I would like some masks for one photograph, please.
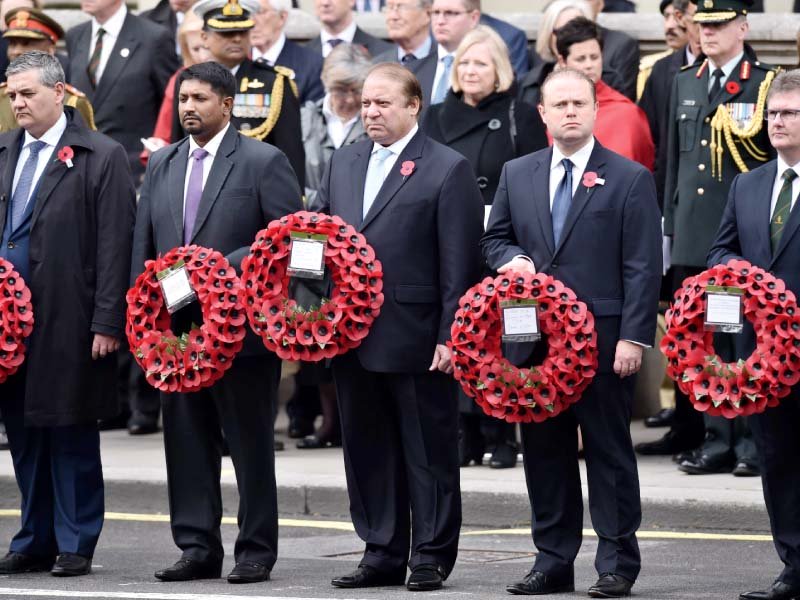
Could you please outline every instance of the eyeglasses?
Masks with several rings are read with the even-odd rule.
[[[779,115],[782,122],[793,122],[800,117],[800,109],[786,109],[784,110],[767,110],[764,117],[765,121],[775,121]]]
[[[450,20],[454,19],[459,16],[465,14],[470,11],[462,11],[440,10],[433,10],[431,13],[432,18],[436,19],[438,18],[442,18],[445,20]]]

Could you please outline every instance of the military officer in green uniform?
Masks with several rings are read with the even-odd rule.
[[[42,11],[34,8],[17,8],[8,12],[5,16],[6,30],[2,36],[8,40],[8,57],[10,61],[29,51],[39,50],[56,56],[56,43],[65,35],[62,27]],[[89,128],[95,131],[94,114],[91,104],[84,94],[67,83],[65,91],[64,105],[76,108]],[[18,126],[6,91],[6,83],[1,83],[0,88],[0,133],[8,131]]]
[[[700,65],[686,66],[674,79],[670,103],[668,153],[665,191],[664,230],[672,242],[671,260],[676,277],[675,287],[687,276],[695,275],[705,269],[706,257],[719,225],[732,181],[737,174],[756,168],[774,157],[764,120],[764,106],[769,88],[777,69],[758,61],[753,51],[745,42],[748,31],[747,13],[754,0],[697,0],[697,11],[693,19],[699,25],[702,51],[707,58]],[[692,474],[727,472],[745,476],[758,474],[756,450],[743,419],[705,418],[705,440],[700,448],[679,457],[679,469]],[[732,352],[731,336],[717,336],[715,347],[724,359],[727,345]]]
[[[302,189],[304,182],[304,170],[305,158],[302,144],[299,101],[292,89],[292,71],[279,66],[274,67],[250,60],[250,50],[249,31],[255,26],[251,14],[259,12],[260,6],[257,0],[201,0],[192,7],[194,12],[204,20],[203,39],[215,61],[230,69],[236,78],[237,88],[232,115],[232,124],[244,135],[273,144],[286,154],[299,180]],[[185,136],[179,121],[177,108],[178,94],[176,89],[172,139],[179,140]]]

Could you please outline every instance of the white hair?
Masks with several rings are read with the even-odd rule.
[[[284,12],[288,13],[291,11],[292,5],[291,0],[268,0],[271,8],[277,12]]]

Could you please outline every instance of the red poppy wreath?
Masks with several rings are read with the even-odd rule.
[[[539,422],[557,415],[578,400],[595,375],[597,367],[597,346],[593,316],[585,304],[577,299],[573,291],[551,276],[540,273],[536,274],[507,273],[494,278],[487,278],[467,291],[460,301],[451,330],[451,343],[455,376],[468,396],[473,397],[486,414],[511,422]],[[502,356],[501,342],[502,334],[500,304],[503,300],[533,299],[538,301],[539,326],[548,346],[548,352],[542,364],[531,368],[517,368]]]
[[[144,270],[127,294],[127,322],[126,331],[130,347],[136,360],[145,372],[147,380],[152,386],[164,392],[193,392],[210,386],[222,377],[242,347],[246,331],[244,309],[240,284],[235,271],[221,253],[207,248],[192,245],[173,249],[163,256],[146,262]],[[188,277],[202,312],[203,324],[180,336],[170,331],[170,315],[165,304],[157,274],[181,262],[185,263]]]
[[[789,394],[791,386],[800,381],[800,319],[794,294],[786,288],[784,282],[766,271],[741,260],[731,260],[725,265],[718,265],[684,281],[681,288],[675,292],[674,300],[666,314],[667,331],[661,342],[661,348],[668,360],[667,373],[690,399],[696,409],[714,416],[734,417],[759,413],[778,404],[780,399]],[[713,349],[713,331],[704,331],[705,295],[707,286],[737,287],[743,290],[743,316],[753,324],[756,338],[756,348],[748,358],[734,363],[722,362]]]
[[[24,361],[26,348],[23,340],[31,334],[34,321],[34,316],[31,301],[31,293],[24,280],[14,268],[13,264],[0,257],[0,384],[4,383],[7,379],[17,371]]]
[[[267,228],[259,232],[248,257],[244,258],[242,279],[247,316],[251,327],[262,339],[265,346],[283,359],[315,362],[342,354],[360,345],[380,311],[384,299],[382,267],[364,236],[337,216],[301,211],[271,222]],[[304,309],[288,296],[289,280],[288,264],[293,232],[316,234],[327,237],[323,258],[332,280],[330,299],[323,299],[318,308]]]

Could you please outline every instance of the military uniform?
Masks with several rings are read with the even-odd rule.
[[[90,129],[96,130],[94,119],[94,113],[91,104],[84,94],[69,84],[66,84],[65,89],[64,105],[75,108]],[[10,100],[7,94],[7,83],[3,82],[0,86],[0,134],[16,128],[18,125],[14,116]]]

